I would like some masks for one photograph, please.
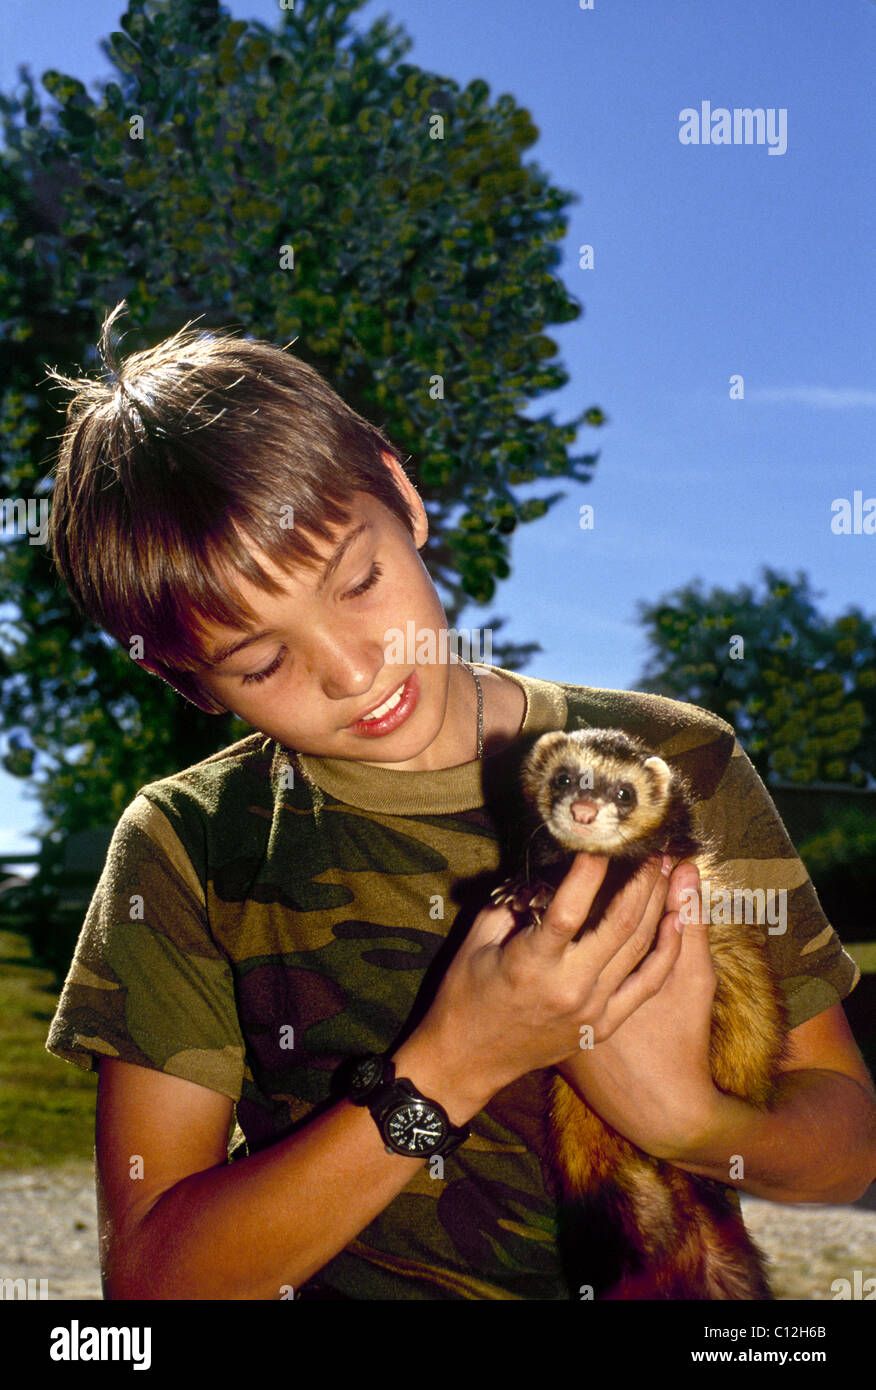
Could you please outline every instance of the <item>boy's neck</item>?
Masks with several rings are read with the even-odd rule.
[[[483,693],[484,719],[483,753],[485,757],[497,753],[510,744],[517,738],[524,721],[527,701],[523,688],[512,679],[488,667],[475,667],[475,672],[480,680]]]

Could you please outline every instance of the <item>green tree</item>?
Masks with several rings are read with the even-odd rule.
[[[569,454],[580,426],[604,422],[594,406],[565,425],[521,413],[528,402],[567,383],[546,326],[575,319],[581,310],[555,275],[570,193],[554,188],[535,163],[521,160],[538,135],[529,114],[507,94],[493,101],[483,80],[465,86],[402,61],[411,41],[383,18],[361,33],[349,21],[363,0],[309,0],[304,9],[279,10],[277,29],[230,19],[213,0],[133,0],[103,48],[116,73],[94,97],[76,78],[49,71],[41,78],[47,101],[24,68],[15,95],[0,99],[6,142],[0,158],[0,363],[0,467],[5,498],[46,498],[62,403],[43,384],[47,365],[68,373],[97,366],[94,346],[105,311],[124,296],[131,307],[126,352],[156,341],[192,318],[294,346],[356,409],[382,426],[407,455],[434,531],[425,558],[446,599],[451,622],[468,599],[487,604],[509,569],[509,540],[516,526],[543,516],[559,495],[521,497],[519,486],[561,476],[588,481],[597,456]],[[0,662],[7,769],[22,776],[43,773],[36,790],[51,834],[114,821],[142,783],[202,757],[246,730],[238,721],[206,717],[132,664],[107,636],[84,622],[60,586],[44,548],[19,536],[0,543],[0,586],[19,614],[0,629]],[[502,651],[503,660],[522,662],[533,645]]]
[[[764,566],[758,591],[744,584],[734,591],[717,588],[705,593],[700,580],[639,609],[651,649],[640,688],[700,705],[728,720],[763,777],[802,783],[825,781],[861,786],[876,774],[876,627],[873,619],[854,607],[833,621],[820,614],[807,577],[799,572],[794,580]]]
[[[864,804],[848,806],[826,818],[823,827],[799,844],[799,851],[814,882],[824,911],[844,941],[873,941],[875,936],[872,908],[876,887],[876,818],[873,814],[872,796],[860,798]]]

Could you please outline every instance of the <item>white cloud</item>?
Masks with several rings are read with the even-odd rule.
[[[815,386],[802,386],[770,389],[756,389],[746,391],[745,400],[785,403],[798,403],[819,408],[844,409],[862,407],[876,408],[876,390],[849,388],[835,388]]]

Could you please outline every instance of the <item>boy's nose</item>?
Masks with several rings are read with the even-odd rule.
[[[380,674],[384,666],[383,649],[377,644],[369,644],[325,650],[314,657],[324,693],[328,698],[336,700],[357,699],[362,710],[354,710],[353,718],[366,709],[369,696],[373,693],[375,702],[379,703],[379,698],[383,692],[380,682]]]

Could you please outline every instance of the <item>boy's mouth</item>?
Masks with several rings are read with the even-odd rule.
[[[379,737],[392,732],[408,718],[416,706],[419,696],[419,679],[415,670],[400,686],[396,687],[384,701],[367,714],[348,726],[349,731],[368,737]]]

